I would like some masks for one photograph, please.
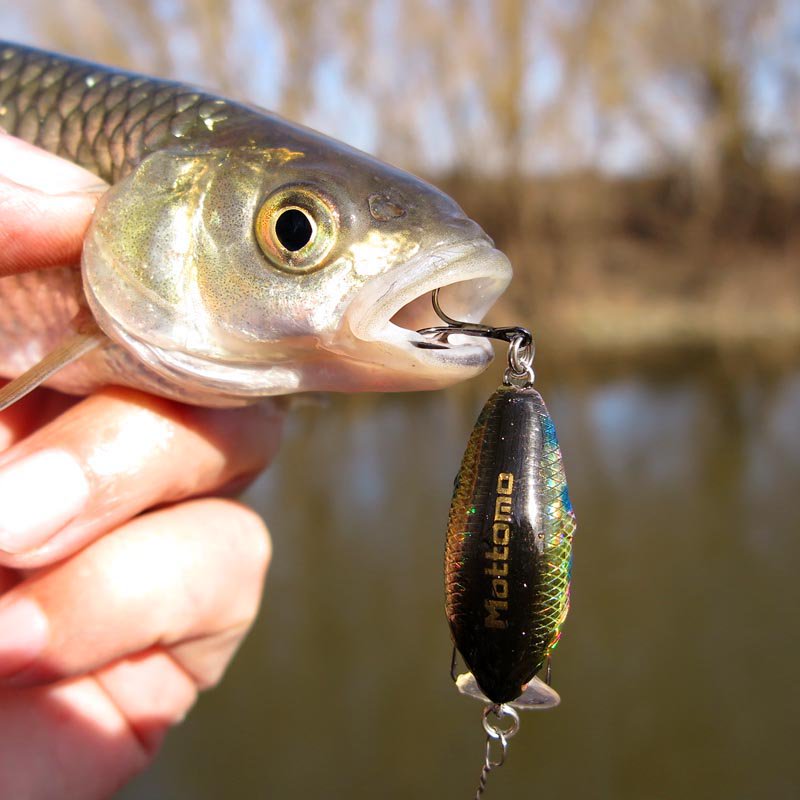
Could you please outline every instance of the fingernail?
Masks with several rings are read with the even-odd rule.
[[[82,510],[89,496],[89,485],[80,464],[64,450],[50,449],[40,451],[10,463],[0,469],[0,549],[9,553],[21,553],[35,548],[44,543]]]
[[[8,604],[0,607],[0,679],[16,674],[28,666],[42,651],[47,644],[49,629],[47,619],[37,603],[25,597],[14,600]]]

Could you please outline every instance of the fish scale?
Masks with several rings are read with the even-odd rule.
[[[147,154],[163,148],[173,140],[189,138],[198,142],[210,136],[209,120],[235,122],[243,110],[236,104],[188,88],[182,84],[154,80],[114,70],[103,70],[94,65],[0,42],[0,126],[9,133],[50,152],[68,159],[93,172],[106,182],[114,183],[129,173]]]

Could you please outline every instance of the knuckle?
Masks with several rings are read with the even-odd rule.
[[[252,509],[236,501],[227,501],[235,512],[237,519],[237,532],[242,548],[242,554],[246,561],[250,564],[261,574],[265,573],[271,560],[272,548],[269,532],[262,518]]]

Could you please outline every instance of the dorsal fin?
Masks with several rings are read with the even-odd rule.
[[[0,389],[0,412],[12,405],[44,382],[59,370],[75,361],[97,347],[109,341],[99,328],[93,325],[70,336],[31,368]]]

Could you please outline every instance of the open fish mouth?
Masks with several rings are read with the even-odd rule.
[[[364,288],[350,305],[345,318],[352,334],[360,341],[380,343],[392,350],[392,356],[398,358],[398,368],[409,367],[431,370],[481,371],[491,361],[493,350],[489,341],[456,334],[449,336],[447,343],[432,346],[431,340],[420,334],[418,329],[443,324],[431,305],[432,292],[438,288],[441,306],[449,315],[465,321],[479,322],[505,289],[510,281],[512,272],[508,259],[487,241],[479,240],[465,243],[452,244],[418,256]]]

